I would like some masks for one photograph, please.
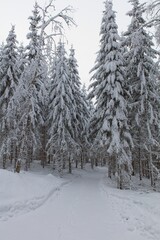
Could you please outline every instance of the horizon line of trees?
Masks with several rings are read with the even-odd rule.
[[[52,1],[43,9],[36,2],[32,14],[29,18],[30,26],[27,36],[29,43],[26,47],[18,46],[14,26],[10,31],[5,44],[1,44],[0,55],[0,166],[5,169],[9,166],[14,166],[15,171],[20,171],[20,160],[27,171],[34,160],[39,159],[44,168],[49,163],[62,177],[64,169],[68,169],[71,174],[73,165],[78,168],[78,164],[83,169],[86,163],[90,162],[92,168],[99,165],[108,167],[108,176],[117,178],[117,187],[121,189],[129,188],[132,175],[139,174],[139,179],[146,177],[151,180],[151,185],[155,190],[160,172],[160,91],[159,58],[160,52],[154,49],[153,37],[148,30],[148,26],[154,22],[154,10],[158,7],[152,4],[149,8],[152,18],[149,25],[145,20],[146,4],[140,4],[138,0],[129,0],[132,6],[131,12],[126,13],[131,17],[131,21],[126,32],[119,36],[116,21],[116,15],[113,9],[112,1],[106,0],[100,30],[100,48],[97,54],[95,65],[91,71],[92,77],[88,93],[83,85],[82,89],[74,47],[72,46],[67,56],[64,42],[60,40],[55,48],[55,38],[62,34],[64,24],[71,25],[75,22],[69,15],[71,8],[66,8],[54,16],[48,15],[49,10],[54,8]],[[160,33],[158,22],[156,28],[156,36]],[[54,31],[49,33],[47,28],[51,25]],[[94,98],[95,104],[91,103]]]

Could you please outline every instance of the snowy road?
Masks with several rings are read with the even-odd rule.
[[[74,177],[71,183],[62,186],[59,191],[55,191],[40,207],[23,215],[13,217],[6,221],[0,221],[0,239],[7,240],[91,240],[145,240],[149,239],[156,240],[160,240],[160,214],[151,209],[147,204],[147,202],[142,201],[147,198],[143,194],[135,193],[131,191],[121,191],[105,186],[104,181],[105,169],[98,169],[94,171],[89,170],[84,172],[76,178]],[[160,198],[160,194],[157,193],[156,198]]]

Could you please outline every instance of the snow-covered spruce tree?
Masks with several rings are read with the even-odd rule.
[[[28,59],[30,62],[37,57],[38,52],[39,54],[40,48],[39,50],[40,44],[40,37],[38,31],[38,30],[40,23],[41,17],[39,13],[38,6],[37,1],[34,6],[33,12],[32,10],[33,15],[28,18],[30,21],[30,25],[29,29],[30,31],[27,35],[27,37],[29,40],[30,41],[28,47],[27,45],[28,54],[27,52]]]
[[[21,112],[20,124],[22,124],[21,138],[24,141],[20,141],[21,143],[20,151],[23,159],[24,158],[29,162],[26,162],[26,168],[28,168],[29,164],[32,160],[33,154],[39,153],[41,154],[40,158],[44,167],[46,160],[41,158],[45,158],[45,117],[43,113],[45,101],[45,90],[46,90],[44,82],[47,81],[47,67],[45,59],[43,54],[44,50],[45,39],[52,38],[58,34],[62,34],[63,24],[64,22],[68,25],[75,22],[68,14],[71,10],[70,6],[63,9],[63,10],[53,16],[53,11],[51,11],[56,9],[53,5],[53,1],[51,0],[49,4],[43,8],[36,3],[34,7],[33,14],[30,18],[30,31],[27,36],[30,41],[28,47],[27,45],[28,52],[27,56],[28,60],[28,65],[25,69],[22,77],[22,81],[21,88],[25,90],[24,92],[26,95],[22,97],[24,105],[21,104],[22,111]],[[50,32],[49,28],[53,30]],[[50,28],[51,24],[53,26]]]
[[[3,47],[1,55],[0,66],[0,134],[1,138],[0,143],[0,147],[1,151],[0,152],[3,159],[3,168],[7,167],[6,166],[6,160],[10,158],[10,159],[12,163],[14,152],[14,138],[13,133],[14,123],[14,119],[9,117],[11,113],[11,110],[10,101],[12,97],[13,96],[17,86],[19,78],[18,58],[17,49],[17,43],[15,31],[15,27],[13,25],[6,40],[6,43]]]
[[[17,74],[18,70],[16,65],[17,63],[18,54],[17,53],[17,43],[15,31],[15,27],[13,25],[10,31],[6,40],[6,44],[3,45],[1,53],[0,70],[0,87],[1,85],[0,92],[0,106],[3,107],[3,105],[6,110],[10,99],[14,92],[15,88],[18,83],[18,79]]]
[[[91,152],[90,150],[91,146],[91,142],[89,137],[90,121],[92,119],[94,111],[94,106],[91,98],[88,97],[88,93],[86,87],[85,83],[84,85],[83,83],[82,90],[82,95],[85,102],[87,106],[87,108],[89,112],[89,118],[88,123],[87,134],[88,138],[87,138],[88,140],[87,145],[88,149],[87,154],[87,158],[90,163],[91,160],[91,165],[92,169],[94,167],[93,163],[92,159],[93,161],[93,158],[91,158],[91,153],[92,151],[94,157],[96,154],[97,153],[93,153],[93,148]],[[95,165],[98,165],[98,161],[95,161]],[[96,152],[96,149],[95,150]]]
[[[146,25],[149,26],[151,26],[155,28],[155,37],[158,44],[159,46],[160,40],[160,11],[159,13],[160,7],[160,1],[158,0],[152,0],[154,1],[150,1],[147,6],[148,14],[150,18],[147,23]]]
[[[120,48],[119,40],[120,38],[118,34],[116,21],[115,20],[115,13],[112,9],[112,1],[106,1],[102,21],[100,35],[101,33],[100,48],[96,61],[96,65],[94,67],[91,71],[96,71],[92,77],[93,82],[90,86],[91,90],[90,95],[91,98],[96,98],[96,107],[94,116],[91,122],[92,132],[94,138],[94,142],[99,142],[99,145],[103,146],[105,152],[109,154],[109,176],[111,176],[111,171],[116,172],[117,180],[117,187],[121,189],[125,187],[126,176],[128,182],[132,171],[132,164],[131,151],[132,139],[130,134],[128,125],[127,120],[128,115],[127,110],[127,103],[125,99],[125,85],[123,61],[122,54]]]
[[[79,145],[81,147],[80,156],[77,156],[76,161],[76,166],[77,164],[78,157],[80,157],[81,167],[82,169],[84,164],[88,154],[87,155],[88,145],[88,126],[90,113],[88,108],[86,99],[83,96],[81,88],[81,84],[78,70],[78,66],[77,61],[75,57],[75,50],[71,47],[68,61],[69,65],[69,76],[71,83],[72,89],[72,93],[74,97],[75,103],[76,117],[75,121],[77,121],[76,127],[75,130],[75,140]]]
[[[54,168],[59,171],[60,176],[68,163],[69,168],[72,166],[69,164],[77,153],[79,146],[75,139],[76,139],[78,130],[78,125],[79,123],[77,119],[76,112],[77,114],[76,108],[75,97],[72,90],[72,82],[69,76],[69,70],[68,61],[63,43],[59,42],[55,59],[52,71],[51,80],[52,82],[50,94],[49,115],[48,119],[50,128],[48,132],[49,138],[47,146],[48,153],[51,157],[54,164]]]
[[[24,71],[25,68],[28,62],[27,59],[26,53],[26,49],[23,45],[23,43],[21,43],[19,47],[18,45],[17,53],[18,51],[18,66],[20,73],[20,77]]]
[[[87,105],[87,107],[89,110],[90,117],[91,117],[94,111],[94,106],[92,101],[89,97],[88,99],[88,94],[87,89],[85,84],[83,84],[82,89],[82,95]]]
[[[126,58],[127,66],[126,71],[130,89],[131,96],[130,103],[131,108],[129,116],[132,128],[132,134],[134,141],[135,148],[133,149],[134,165],[134,169],[138,165],[140,177],[140,181],[144,173],[148,176],[148,170],[151,178],[151,185],[153,186],[155,183],[154,179],[156,174],[156,167],[154,163],[152,158],[155,157],[155,152],[157,152],[159,144],[158,135],[159,115],[158,111],[159,103],[159,95],[157,89],[157,73],[158,73],[156,69],[157,65],[155,60],[157,53],[153,48],[152,38],[149,33],[145,30],[143,26],[146,23],[143,17],[144,9],[144,4],[140,4],[138,0],[129,0],[133,6],[132,10],[128,14],[132,19],[127,31],[124,35],[126,38],[124,42],[128,49],[128,53],[126,54]]]
[[[46,149],[47,139],[47,132],[48,128],[47,119],[49,109],[48,104],[49,106],[49,101],[50,83],[50,79],[48,75],[48,66],[46,62],[44,62],[43,67],[44,65],[43,70],[44,70],[43,77],[44,81],[42,83],[41,88],[42,98],[40,102],[40,106],[42,111],[42,115],[43,123],[40,128],[41,147],[41,148],[39,152],[39,159],[41,160],[41,164],[43,167],[44,168],[46,166],[47,162],[47,153]]]
[[[3,51],[4,47],[4,43],[3,41],[0,45],[0,63],[2,61]]]
[[[87,97],[89,96],[89,94],[86,88],[85,84],[83,84],[82,89],[82,95],[84,99],[85,103],[86,102],[89,113],[88,130],[87,128],[88,143],[89,145],[87,153],[88,153],[88,162],[91,162],[91,166],[92,168],[94,167],[93,163],[92,159],[93,161],[93,158],[91,158],[91,151],[93,154],[93,148],[92,151],[90,150],[92,145],[91,143],[89,134],[90,130],[90,120],[92,119],[94,112],[94,105],[91,98]],[[98,165],[98,162],[95,162],[95,165]],[[95,156],[96,154],[94,153],[93,155]]]
[[[45,116],[41,114],[44,108],[42,107],[43,103],[42,94],[45,88],[41,81],[47,78],[46,73],[46,63],[44,60],[42,52],[44,48],[45,39],[52,38],[56,35],[60,35],[62,32],[64,22],[67,25],[75,24],[73,20],[68,14],[73,9],[69,7],[65,8],[54,16],[50,14],[51,10],[55,9],[53,5],[53,1],[51,0],[47,6],[43,8],[39,6],[35,3],[33,14],[30,18],[30,32],[27,36],[30,42],[27,48],[28,52],[26,56],[27,62],[22,63],[19,56],[18,60],[19,62],[16,69],[24,70],[22,75],[20,78],[20,83],[18,87],[9,104],[12,113],[9,119],[16,119],[16,129],[14,129],[14,133],[18,138],[18,144],[17,153],[20,158],[27,159],[26,164],[27,169],[33,154],[33,150],[39,149],[41,144],[39,141],[42,135],[38,131],[41,125],[45,121],[41,118]],[[3,71],[1,71],[1,78],[0,89],[4,88],[3,87]],[[41,10],[41,16],[39,15],[38,10]],[[4,70],[4,68],[0,65],[0,69]],[[4,151],[4,148],[1,148],[1,151]],[[53,31],[49,32],[49,28]],[[20,75],[18,72],[18,78]],[[6,86],[10,86],[8,83]],[[6,144],[4,144],[5,149]],[[52,25],[52,28],[49,27]]]
[[[18,118],[17,130],[19,139],[19,152],[20,158],[25,161],[25,167],[27,170],[32,160],[33,155],[37,149],[39,149],[41,145],[39,129],[42,124],[43,124],[42,113],[41,105],[40,105],[42,97],[41,90],[42,82],[44,79],[44,75],[46,76],[43,62],[44,63],[41,46],[41,40],[38,33],[38,25],[41,19],[39,15],[37,2],[33,11],[33,16],[29,17],[30,21],[30,31],[27,37],[30,41],[27,47],[26,57],[27,63],[25,64],[23,73],[20,80],[19,86],[16,93],[14,101],[16,102],[17,106],[17,111],[19,115]]]

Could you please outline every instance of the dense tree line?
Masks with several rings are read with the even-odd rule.
[[[116,14],[113,9],[112,1],[106,0],[100,30],[100,48],[97,55],[95,65],[91,71],[92,76],[88,95],[84,86],[82,89],[74,47],[72,47],[67,55],[64,42],[60,39],[55,48],[55,38],[63,33],[63,25],[75,24],[69,13],[71,9],[67,7],[54,16],[48,16],[48,12],[53,6],[51,1],[43,10],[36,2],[31,16],[29,17],[30,23],[29,32],[27,36],[28,46],[19,46],[16,37],[14,25],[11,29],[5,43],[1,44],[0,53],[0,161],[2,169],[12,166],[19,171],[20,163],[28,170],[32,162],[37,159],[41,161],[43,168],[48,164],[61,175],[66,168],[71,174],[73,166],[83,168],[86,162],[90,162],[92,168],[98,165],[108,165],[108,177],[117,179],[117,187],[121,189],[129,187],[132,175],[139,174],[140,181],[144,177],[151,179],[151,187],[156,188],[160,170],[160,139],[160,120],[160,115],[159,52],[154,48],[153,38],[148,29],[159,16],[154,19],[154,10],[160,6],[159,1],[155,1],[147,8],[145,4],[140,4],[138,0],[129,0],[132,7],[131,11],[127,13],[131,20],[127,30],[120,37],[116,20]],[[146,22],[144,16],[148,9],[152,17],[150,23]],[[48,33],[47,29],[50,24],[55,25],[54,32]],[[156,35],[158,41],[159,27],[157,19]]]

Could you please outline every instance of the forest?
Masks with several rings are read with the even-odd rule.
[[[101,22],[99,47],[95,63],[90,72],[91,79],[89,89],[82,85],[78,69],[78,63],[76,57],[76,51],[72,45],[67,52],[64,38],[65,28],[76,24],[71,16],[72,8],[68,6],[57,14],[50,15],[50,11],[54,12],[54,5],[52,0],[43,9],[36,1],[29,19],[29,29],[26,35],[28,45],[19,44],[16,35],[16,27],[12,26],[6,39],[0,46],[0,169],[12,169],[16,172],[23,170],[29,171],[33,162],[39,160],[43,168],[49,166],[57,174],[63,177],[63,171],[71,173],[76,168],[84,169],[86,164],[90,164],[92,169],[98,166],[107,167],[108,177],[114,180],[118,189],[129,189],[132,176],[136,176],[140,181],[144,178],[150,179],[150,184],[154,190],[160,189],[160,80],[159,61],[160,52],[157,46],[160,42],[160,0],[154,0],[149,4],[145,3],[141,4],[139,0],[129,0],[131,10],[126,14],[131,18],[127,30],[120,35],[118,31],[118,25],[112,1],[106,0],[104,4],[104,9]]]

